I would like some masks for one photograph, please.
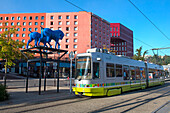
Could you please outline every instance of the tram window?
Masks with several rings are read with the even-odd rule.
[[[115,77],[114,68],[114,64],[107,63],[106,66],[106,73],[107,77]]]
[[[138,66],[136,69],[136,80],[140,80],[140,70]]]
[[[151,79],[155,78],[156,74],[155,71],[157,70],[153,69],[149,69],[149,79]]]
[[[122,77],[122,65],[116,64],[116,77]]]
[[[81,80],[82,79],[92,79],[91,68],[91,58],[89,57],[79,57],[77,60],[76,66],[77,70],[76,69],[77,74],[76,78]]]
[[[155,73],[155,78],[159,78],[160,77],[159,74],[159,70],[156,70]]]
[[[132,67],[131,65],[130,69],[131,79],[134,80],[135,80],[135,67]]]
[[[145,79],[146,77],[145,73],[145,69],[140,67],[140,69],[141,79]]]
[[[95,62],[93,64],[93,78],[99,78],[99,71],[100,73],[99,68],[99,63]]]
[[[123,68],[123,74],[124,80],[129,80],[129,66],[124,65]]]

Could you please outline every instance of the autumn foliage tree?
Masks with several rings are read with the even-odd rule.
[[[3,22],[3,26],[1,28],[3,32],[4,30],[4,32],[0,34],[0,57],[1,59],[5,59],[6,60],[5,65],[5,67],[15,65],[15,63],[13,62],[15,59],[19,59],[21,56],[20,48],[26,44],[20,41],[16,41],[13,39],[12,38],[15,34],[16,36],[17,28],[16,28],[17,26],[8,27],[5,22],[4,24]]]

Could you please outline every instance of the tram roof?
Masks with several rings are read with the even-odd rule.
[[[84,56],[92,56],[92,58],[95,62],[95,59],[97,62],[97,59],[95,58],[99,57],[105,62],[119,64],[133,66],[141,67],[145,67],[145,63],[144,61],[140,61],[129,58],[123,56],[119,56],[107,53],[95,52],[92,52],[88,53],[82,53],[77,55],[77,57]],[[148,67],[148,68],[155,69],[163,70],[163,67],[160,65],[149,63],[147,63]]]

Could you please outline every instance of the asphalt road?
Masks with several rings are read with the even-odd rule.
[[[38,87],[32,87],[29,89],[30,93],[24,93],[25,89],[24,88],[20,88],[8,89],[8,91],[11,95],[11,99],[7,101],[3,102],[0,102],[0,113],[23,113],[27,112],[36,113],[87,113],[98,113],[102,112],[107,113],[151,113],[153,112],[170,113],[170,104],[165,104],[170,101],[170,81],[167,81],[164,86],[159,86],[150,88],[143,90],[138,90],[124,93],[120,95],[109,97],[98,97],[94,98],[86,97],[78,97],[74,95],[70,95],[69,92],[69,87],[60,87],[60,93],[56,93],[55,87],[49,86],[47,88],[48,91],[44,92],[42,92],[42,95],[38,95],[37,88]],[[167,109],[162,109],[165,108]]]

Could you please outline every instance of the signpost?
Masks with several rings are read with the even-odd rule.
[[[69,55],[70,61],[70,94],[72,94],[72,61],[74,58],[74,53],[71,51]]]

